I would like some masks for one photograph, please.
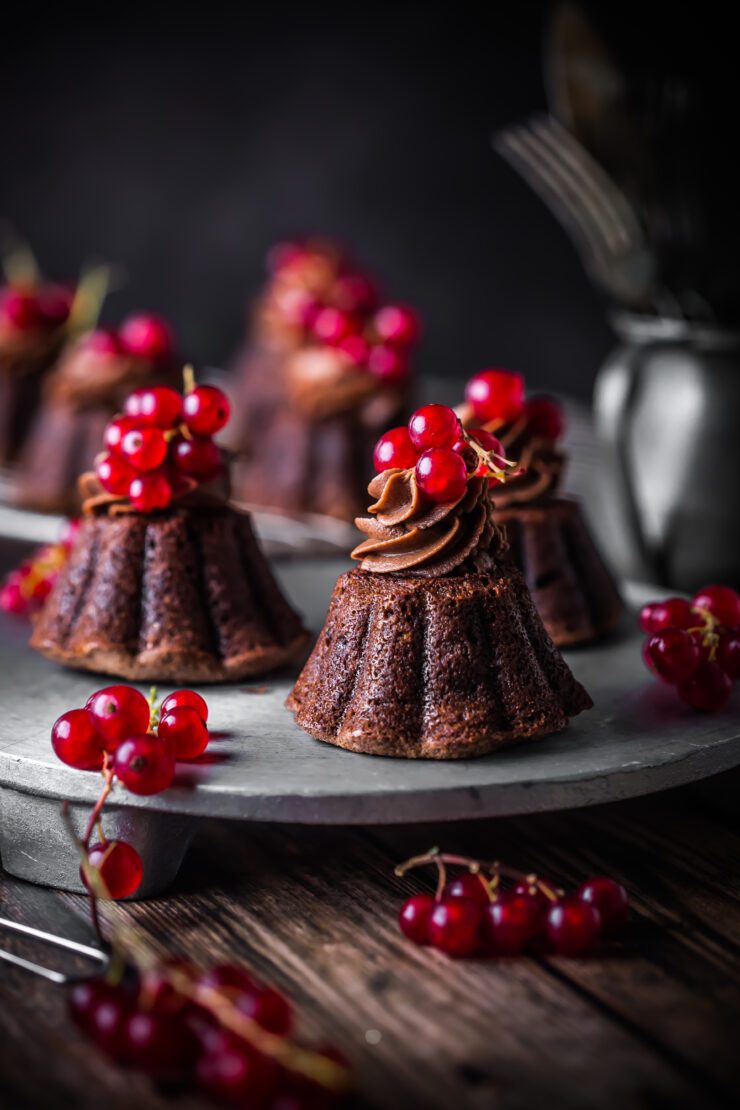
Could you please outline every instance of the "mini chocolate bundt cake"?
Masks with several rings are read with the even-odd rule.
[[[14,463],[29,431],[31,423],[40,403],[44,376],[53,364],[69,334],[68,326],[73,298],[72,291],[64,287],[25,282],[0,288],[0,467]]]
[[[291,661],[304,650],[309,636],[278,587],[253,532],[249,516],[229,505],[218,449],[202,432],[217,390],[200,387],[209,392],[206,405],[193,410],[202,433],[193,439],[187,411],[177,414],[169,427],[146,425],[146,435],[127,443],[128,457],[113,451],[98,458],[96,472],[81,477],[84,518],[67,564],[35,622],[31,643],[38,652],[67,666],[103,672],[135,680],[206,682],[231,680],[264,673]],[[151,390],[170,411],[174,390]],[[164,453],[159,467],[149,465],[161,434]]]
[[[253,314],[250,337],[234,371],[235,411],[227,443],[238,456],[234,472],[234,491],[239,500],[295,515],[318,513],[349,520],[362,511],[372,445],[378,434],[398,417],[408,398],[409,351],[418,334],[418,325],[412,310],[395,304],[378,308],[376,290],[366,276],[350,269],[342,253],[327,243],[309,242],[272,252],[271,276]]]
[[[106,424],[122,407],[127,395],[137,388],[161,385],[176,385],[179,377],[170,330],[158,317],[139,315],[128,318],[118,330],[100,329],[90,332],[68,346],[57,364],[44,380],[42,399],[19,459],[14,497],[15,502],[24,507],[70,515],[78,513],[80,505],[76,478],[92,466],[101,446]]]
[[[388,756],[446,759],[483,755],[511,742],[555,733],[565,728],[570,718],[593,704],[544,629],[521,573],[506,558],[506,539],[494,520],[488,476],[504,477],[499,463],[491,456],[483,465],[480,451],[469,461],[443,447],[446,459],[435,458],[435,465],[448,472],[427,483],[417,467],[387,469],[372,481],[368,490],[376,500],[358,526],[368,537],[353,551],[361,566],[340,576],[323,630],[287,702],[300,725],[315,738],[358,752]]]
[[[535,397],[525,400],[522,377],[503,370],[482,371],[468,383],[468,401],[456,410],[467,429],[478,424],[499,440],[504,453],[519,463],[519,472],[502,487],[493,489],[496,522],[505,527],[509,542],[509,558],[521,570],[550,637],[559,646],[571,646],[593,641],[611,632],[623,618],[624,605],[614,578],[606,565],[591,534],[578,501],[558,495],[567,459],[558,444],[565,425],[560,407],[549,398]]]

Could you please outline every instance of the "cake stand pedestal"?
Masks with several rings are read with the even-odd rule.
[[[566,658],[595,701],[595,709],[576,718],[565,733],[517,745],[480,759],[447,762],[402,760],[357,755],[311,739],[296,726],[283,704],[295,675],[283,674],[250,683],[206,688],[213,739],[202,761],[180,765],[174,786],[163,794],[144,799],[116,789],[104,810],[106,836],[128,839],[143,856],[146,877],[139,898],[164,889],[174,878],[200,820],[207,818],[342,826],[392,824],[502,816],[578,807],[620,800],[696,781],[740,764],[740,719],[736,694],[724,713],[702,716],[682,705],[671,691],[648,677],[640,658],[641,635],[632,616],[618,634],[606,642],[566,653]],[[3,616],[0,620],[0,672],[4,689],[0,724],[0,852],[5,870],[29,881],[80,891],[77,857],[61,815],[62,801],[68,800],[74,825],[79,829],[101,790],[100,775],[73,770],[56,760],[49,742],[50,725],[63,711],[83,704],[91,692],[111,680],[91,674],[64,670],[28,650],[26,625]],[[314,630],[320,628],[336,576],[348,566],[346,560],[302,559],[275,566],[282,585]]]

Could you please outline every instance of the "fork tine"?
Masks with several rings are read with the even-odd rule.
[[[7,919],[0,917],[0,929],[5,929],[30,937],[48,945],[67,950],[107,966],[110,960],[109,953],[105,950],[76,941]],[[74,976],[48,968],[0,948],[0,959],[55,983],[62,984],[81,978],[81,976]]]
[[[578,197],[574,196],[572,185],[551,171],[550,160],[541,156],[541,144],[523,127],[508,128],[494,136],[494,147],[540,196],[565,228],[580,246],[580,251],[586,268],[600,278],[604,263],[604,255],[608,253],[608,244],[599,225],[594,223]]]
[[[553,141],[550,134],[526,130],[526,142],[557,182],[560,189],[567,193],[574,208],[582,212],[584,218],[588,218],[597,231],[603,246],[603,253],[613,256],[624,253],[630,245],[617,216],[599,192],[585,186],[584,180],[564,158],[560,149]]]
[[[537,115],[529,122],[533,132],[541,137],[551,151],[563,160],[596,202],[600,204],[604,211],[608,211],[626,241],[631,244],[641,244],[644,238],[643,231],[631,205],[621,190],[609,175],[580,143],[553,117]]]

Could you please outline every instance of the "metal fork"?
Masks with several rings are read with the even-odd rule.
[[[4,918],[0,918],[0,929],[5,929],[30,937],[43,943],[67,950],[94,961],[105,969],[110,964],[110,953],[106,950],[79,942]],[[99,974],[101,969],[96,968],[94,972],[76,975],[63,972],[41,965],[0,948],[0,960],[4,961],[56,984],[66,984],[79,981],[94,973]]]
[[[604,170],[565,128],[552,117],[537,113],[526,123],[504,129],[493,136],[493,147],[525,180],[547,205],[574,241],[587,271],[598,284],[616,299],[633,307],[645,308],[655,303],[657,295],[655,288],[656,265],[637,214],[625,195]]]

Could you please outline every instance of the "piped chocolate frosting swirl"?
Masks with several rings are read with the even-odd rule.
[[[380,473],[370,483],[368,491],[376,500],[370,507],[368,516],[356,518],[356,526],[369,537],[354,549],[351,556],[360,561],[361,569],[375,573],[399,573],[423,577],[433,577],[465,572],[484,573],[492,568],[496,554],[506,549],[504,534],[495,525],[487,477],[469,478],[464,496],[452,503],[431,503],[424,500],[418,487],[414,468],[407,470],[391,469]]]
[[[557,493],[562,480],[566,463],[566,454],[552,441],[532,434],[527,417],[523,416],[511,423],[499,420],[485,424],[484,428],[500,440],[508,457],[516,459],[519,465],[518,471],[503,484],[495,488],[492,494],[497,511],[516,505],[527,504],[553,496]],[[456,411],[464,427],[469,428],[477,426],[471,405],[463,404]]]
[[[184,476],[178,476],[178,485],[172,488],[172,503],[175,507],[190,508],[220,508],[228,503],[231,492],[228,467],[224,467],[222,472],[218,477],[207,483],[199,483]],[[139,512],[126,496],[111,494],[104,489],[94,471],[82,473],[78,479],[77,484],[82,504],[82,511],[87,514],[118,516]]]

